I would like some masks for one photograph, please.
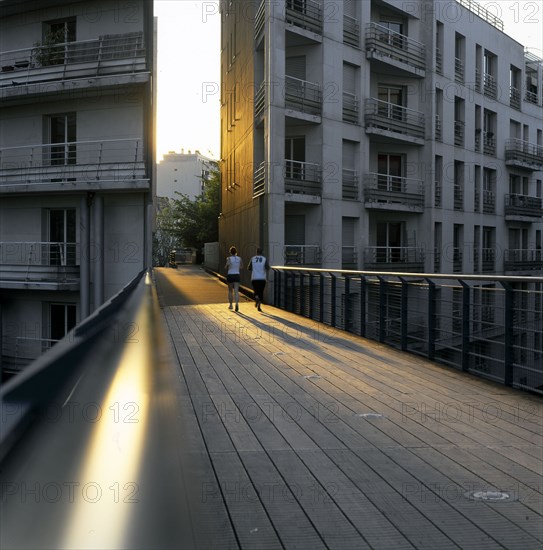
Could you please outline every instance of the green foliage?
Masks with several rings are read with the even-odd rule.
[[[161,205],[156,218],[156,229],[154,246],[156,261],[160,265],[165,265],[170,251],[165,248],[191,248],[202,249],[205,242],[216,242],[218,238],[218,217],[220,210],[220,170],[212,170],[209,179],[205,181],[204,193],[193,201],[183,194],[179,194],[180,199],[168,199]]]

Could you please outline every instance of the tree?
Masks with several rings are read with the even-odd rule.
[[[166,246],[202,249],[205,242],[214,242],[218,240],[218,218],[220,210],[220,171],[216,169],[210,171],[209,179],[204,181],[204,192],[194,200],[185,195],[179,193],[180,199],[167,199],[161,207],[156,218],[155,248],[157,249],[156,260],[161,266],[167,262],[168,252],[164,253]]]

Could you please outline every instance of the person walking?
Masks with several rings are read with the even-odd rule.
[[[251,282],[253,287],[255,300],[255,305],[258,309],[258,311],[262,311],[261,306],[263,301],[264,291],[266,285],[267,273],[270,267],[267,258],[262,255],[262,249],[257,247],[256,255],[251,258],[248,266],[248,270],[251,271]]]
[[[235,246],[231,246],[229,251],[231,255],[227,257],[225,267],[227,270],[228,296],[229,302],[229,309],[233,309],[233,301],[235,301],[235,311],[239,311],[239,296],[240,272],[243,267],[243,263],[241,259],[237,254],[237,250]]]

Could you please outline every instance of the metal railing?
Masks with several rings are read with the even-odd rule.
[[[464,146],[465,126],[465,122],[460,120],[454,120],[454,146]]]
[[[155,291],[149,274],[142,274],[22,372],[0,387],[0,462],[0,483],[2,488],[14,486],[14,480],[25,479],[38,497],[29,500],[17,492],[2,492],[2,546],[8,548],[81,548],[89,545],[89,526],[96,526],[99,536],[91,532],[92,547],[125,548],[137,546],[143,548],[194,548],[204,529],[187,517],[201,515],[201,481],[192,480],[200,459],[178,452],[177,438],[183,436],[182,410],[166,396],[178,381],[169,364],[170,350],[165,336]],[[172,510],[190,510],[187,515],[166,517],[158,511],[163,505]],[[32,525],[32,529],[21,529],[21,522]],[[175,461],[163,460],[165,456],[177,456]],[[142,503],[146,521],[141,521]]]
[[[358,124],[359,120],[359,102],[358,98],[355,94],[348,92],[343,92],[342,117],[342,121],[351,123]]]
[[[322,113],[322,94],[321,85],[286,75],[285,78],[285,106],[308,114],[319,115]]]
[[[40,338],[4,335],[2,338],[2,362],[4,372],[18,372],[22,370],[48,350],[52,348],[59,340]]]
[[[342,246],[341,250],[342,258],[342,269],[356,269],[357,265],[358,257],[358,251],[356,246]]]
[[[425,45],[409,37],[393,31],[386,27],[374,22],[367,24],[365,38],[367,55],[383,61],[389,59],[403,63],[415,69],[424,70],[426,66],[425,55]]]
[[[502,31],[504,30],[504,25],[503,21],[488,10],[484,8],[484,6],[480,4],[475,0],[455,0],[460,4],[499,30]]]
[[[465,75],[465,68],[464,61],[460,58],[455,57],[455,81],[461,83],[465,82],[464,81]]]
[[[389,131],[399,135],[423,139],[425,134],[425,121],[423,113],[401,106],[373,98],[367,98],[365,105],[365,116],[366,130],[371,132],[375,129]]]
[[[108,182],[113,183],[147,179],[142,140],[136,138],[126,139],[56,143],[7,147],[0,149],[0,186],[16,186],[33,184],[76,183]]]
[[[360,46],[360,25],[358,20],[348,15],[344,14],[343,17],[343,42],[357,48],[361,47]]]
[[[30,266],[34,265],[59,266],[73,266],[78,264],[79,256],[79,244],[67,242],[0,242],[0,265],[7,265]]]
[[[255,17],[255,22],[254,26],[255,28],[255,32],[254,36],[256,40],[262,33],[264,29],[265,24],[266,6],[265,7],[266,1],[262,0],[257,10]]]
[[[494,191],[483,189],[482,194],[483,213],[491,214],[490,213],[494,214],[496,210],[496,194]]]
[[[441,119],[440,115],[435,115],[435,140],[438,141],[442,141],[442,126]]]
[[[286,22],[298,27],[311,31],[318,34],[322,33],[323,23],[323,16],[321,4],[313,0],[286,0],[286,5],[285,16]]]
[[[146,71],[145,49],[142,31],[132,33],[105,35],[95,39],[47,45],[38,45],[30,48],[0,52],[0,84],[4,81],[9,81],[9,85],[22,86],[37,82],[119,74]]]
[[[357,170],[347,169],[342,169],[342,198],[349,200],[359,200],[359,178]]]
[[[496,139],[493,132],[483,131],[482,133],[483,153],[489,155],[496,156]]]
[[[439,74],[443,74],[443,57],[440,48],[436,48],[435,51],[435,62],[436,72]]]
[[[381,207],[385,204],[392,205],[406,205],[420,208],[424,208],[424,182],[416,179],[387,174],[371,173],[367,173],[364,177],[364,198],[366,203],[378,203]]]
[[[354,271],[292,268],[287,266],[274,266],[274,305],[342,330],[357,334],[503,384],[533,391],[543,395],[543,315],[543,277],[504,277],[477,275]]]
[[[285,160],[285,170],[284,174],[285,180],[285,193],[298,193],[316,195],[320,195],[322,190],[322,170],[320,164],[290,160]]]
[[[518,194],[506,194],[504,197],[504,210],[505,216],[512,215],[540,218],[543,216],[543,201],[541,197],[537,197]]]
[[[504,252],[504,271],[520,271],[529,270],[541,271],[543,268],[543,254],[541,249],[506,249]]]
[[[260,85],[258,89],[255,94],[254,107],[254,113],[256,119],[262,116],[265,110],[266,104],[266,92],[267,82],[263,81]]]
[[[267,169],[267,164],[264,160],[256,170],[254,174],[253,185],[253,199],[264,194],[266,189]]]
[[[321,249],[319,245],[284,245],[284,254],[285,264],[289,265],[293,264],[306,265],[320,265],[321,261]]]
[[[506,140],[505,145],[505,157],[506,163],[512,164],[519,163],[523,166],[530,165],[539,170],[543,168],[543,145],[539,145],[516,138],[511,138]]]
[[[521,102],[521,93],[519,89],[515,87],[511,86],[510,89],[510,106],[518,110],[520,110]]]
[[[422,247],[410,246],[399,247],[393,246],[369,246],[364,248],[364,266],[379,266],[383,267],[383,264],[388,264],[396,266],[403,264],[409,264],[413,267],[423,267],[424,259],[424,250]]]
[[[492,75],[488,73],[484,73],[483,78],[483,94],[488,97],[493,99],[497,99],[497,87],[496,78]]]

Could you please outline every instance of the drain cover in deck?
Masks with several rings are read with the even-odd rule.
[[[492,503],[500,502],[510,502],[516,500],[515,496],[507,492],[493,489],[494,490],[483,490],[471,491],[465,494],[469,499],[474,500]]]

